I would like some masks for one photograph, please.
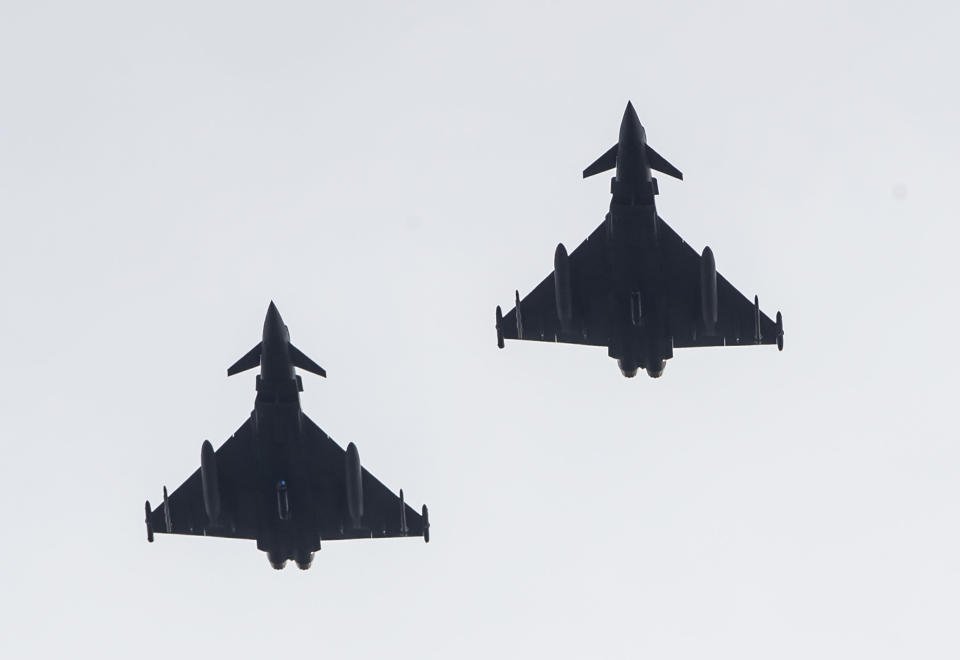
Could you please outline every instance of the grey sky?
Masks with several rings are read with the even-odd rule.
[[[409,3],[405,4],[30,2],[0,6],[0,209],[5,347],[0,565],[0,656],[23,657],[310,654],[317,657],[956,658],[960,587],[956,429],[957,295],[958,9],[945,3],[621,3]],[[492,311],[548,274],[557,241],[572,249],[601,221],[609,200],[606,175],[582,182],[579,172],[613,143],[626,99],[632,99],[654,147],[685,173],[683,183],[661,177],[660,214],[696,249],[711,245],[721,273],[769,310],[783,309],[787,348],[679,351],[661,380],[625,380],[601,349],[513,344],[497,352]],[[219,447],[253,407],[253,376],[224,377],[226,367],[256,343],[268,300],[275,299],[299,347],[329,370],[327,382],[305,374],[304,410],[342,445],[354,440],[371,472],[431,510],[433,541],[328,543],[308,573],[273,571],[252,543],[165,537],[146,544],[141,505],[195,470],[204,437]]]

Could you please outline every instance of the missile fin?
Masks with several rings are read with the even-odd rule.
[[[145,520],[147,531],[147,538],[148,542],[153,543],[154,541],[154,537],[152,525],[150,519],[152,511],[149,500],[145,501]]]

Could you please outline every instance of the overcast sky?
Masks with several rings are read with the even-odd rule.
[[[959,10],[944,2],[573,3],[162,3],[32,2],[0,5],[0,224],[2,228],[3,456],[0,462],[0,654],[4,657],[216,657],[789,659],[830,658],[956,658],[960,653],[957,403],[957,207]],[[493,308],[531,290],[550,271],[557,242],[572,249],[600,223],[609,203],[607,174],[583,182],[579,172],[614,143],[626,100],[633,100],[653,147],[685,173],[683,183],[661,176],[658,211],[697,251],[710,244],[722,274],[770,313],[783,310],[786,347],[679,350],[661,379],[624,379],[602,349],[514,342],[497,351]],[[297,346],[329,370],[327,381],[304,374],[304,411],[342,445],[355,441],[367,468],[414,505],[430,505],[433,538],[327,543],[308,572],[272,570],[252,542],[165,536],[146,544],[142,506],[196,470],[203,439],[222,445],[253,408],[254,375],[225,378],[225,368],[257,342],[269,300],[276,300]]]

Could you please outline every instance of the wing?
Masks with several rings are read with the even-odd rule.
[[[569,255],[571,298],[573,309],[573,327],[565,332],[561,327],[557,312],[554,273],[550,273],[538,286],[503,317],[498,326],[503,338],[605,346],[609,344],[610,329],[607,300],[611,287],[605,249],[606,236],[605,225],[601,225]]]
[[[216,522],[209,522],[204,508],[201,475],[199,468],[159,506],[147,515],[148,529],[155,533],[164,533],[198,535],[248,539],[255,539],[257,535],[255,489],[253,485],[253,456],[251,452],[253,437],[252,419],[248,419],[216,452],[217,477],[221,500],[221,514]]]
[[[664,278],[667,283],[670,314],[670,325],[675,348],[706,346],[735,345],[776,344],[781,331],[777,324],[760,310],[759,315],[760,337],[756,337],[757,310],[753,301],[749,300],[717,272],[717,323],[713,333],[706,334],[701,311],[700,274],[702,256],[691,247],[663,220],[659,218],[660,238],[664,268]]]
[[[361,528],[353,529],[350,520],[346,498],[346,452],[308,417],[303,414],[303,431],[307,436],[307,468],[311,471],[312,498],[319,515],[319,533],[322,540],[411,536],[427,536],[429,524],[425,518],[404,502],[366,469],[362,469],[363,515]]]

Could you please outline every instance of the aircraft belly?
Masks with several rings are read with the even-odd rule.
[[[618,241],[613,245],[613,287],[611,297],[614,324],[613,344],[610,348],[610,356],[644,367],[658,359],[667,359],[672,356],[672,343],[666,335],[665,315],[666,311],[663,298],[664,284],[661,273],[660,255],[648,229],[649,225],[641,220],[640,214],[634,213],[628,218],[620,218],[622,230]]]
[[[304,445],[299,440],[299,424],[288,415],[276,415],[274,410],[272,415],[268,413],[265,417],[285,431],[273,436],[263,436],[259,443],[260,453],[260,483],[258,501],[259,521],[258,548],[294,558],[298,551],[312,552],[319,549],[318,516],[311,494],[310,483],[311,476],[307,469],[309,462],[304,454]]]

